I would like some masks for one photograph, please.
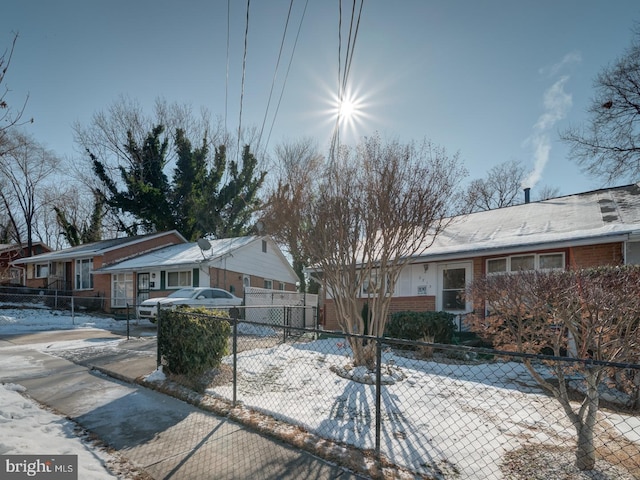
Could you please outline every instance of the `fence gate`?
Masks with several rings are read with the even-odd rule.
[[[274,290],[255,287],[245,287],[244,292],[244,302],[246,309],[247,321],[276,325],[286,325],[301,328],[314,328],[316,324],[316,318],[318,303],[318,295],[312,294],[279,290]],[[284,307],[303,307],[287,309],[290,313],[284,315]]]

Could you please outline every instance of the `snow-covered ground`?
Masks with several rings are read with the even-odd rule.
[[[499,467],[506,454],[522,447],[540,444],[571,448],[576,435],[556,401],[542,393],[521,365],[514,362],[499,362],[482,364],[449,364],[407,358],[386,350],[382,361],[402,373],[403,379],[384,388],[382,395],[382,425],[381,450],[393,462],[419,472],[447,478],[476,479],[505,478]],[[246,406],[302,427],[320,436],[347,443],[362,449],[372,449],[375,445],[375,391],[374,386],[347,380],[332,371],[347,364],[348,350],[343,342],[330,339],[244,351],[238,355],[239,379],[238,398]],[[84,452],[88,455],[79,462],[88,472],[79,478],[113,478],[104,468],[104,453],[97,452],[75,435],[73,424],[49,412],[19,394],[20,385],[0,385],[0,453],[32,453],[34,444],[44,451],[55,444],[57,452]],[[108,318],[81,316],[71,317],[46,310],[1,309],[0,314],[0,334],[56,329],[93,328],[112,330],[123,323]],[[635,416],[603,414],[608,426],[633,442],[640,442],[640,419]],[[232,395],[231,385],[211,387],[209,394],[229,399]],[[81,342],[66,342],[53,350],[70,350],[88,348]],[[560,476],[556,478],[634,478],[611,470],[607,477]],[[117,343],[112,340],[90,348],[117,348]],[[147,380],[163,380],[163,376],[155,372]],[[570,465],[573,460],[571,453],[563,455]]]
[[[395,464],[427,476],[472,479],[504,478],[499,467],[505,454],[533,444],[564,449],[574,444],[575,432],[557,401],[541,391],[521,363],[501,362],[478,364],[444,364],[439,362],[411,359],[388,351],[383,354],[383,363],[401,371],[404,379],[382,389],[381,401],[382,405],[381,451]],[[244,405],[297,425],[324,438],[331,438],[365,450],[375,448],[375,386],[346,380],[332,371],[347,364],[349,352],[342,341],[321,340],[305,344],[281,345],[272,348],[243,352],[238,355],[239,383],[237,395]],[[636,440],[640,440],[640,418],[621,415],[607,417],[607,425]],[[231,385],[208,388],[207,393],[228,399],[232,398]],[[569,469],[574,459],[570,448],[565,456]],[[602,478],[633,478],[628,475]]]
[[[6,455],[13,454],[25,455],[27,454],[78,455],[78,478],[95,480],[125,478],[111,473],[104,465],[108,464],[117,470],[121,462],[87,437],[74,423],[50,411],[22,394],[26,389],[20,385],[9,383],[0,385],[0,454]],[[0,312],[0,335],[28,333],[32,332],[69,329],[90,329],[113,330],[122,328],[122,322],[116,322],[113,318],[78,315],[73,317],[69,314],[52,311],[46,308],[24,309],[16,308],[12,309],[2,308]],[[58,347],[73,350],[83,346],[83,341],[69,341]],[[113,341],[105,343],[114,345]]]

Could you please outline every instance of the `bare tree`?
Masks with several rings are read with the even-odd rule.
[[[272,183],[268,187],[262,219],[265,231],[287,250],[292,260],[294,270],[299,275],[301,291],[307,291],[304,270],[308,265],[309,254],[305,250],[305,244],[301,240],[300,232],[304,228],[302,224],[296,221],[291,221],[292,212],[299,211],[300,206],[310,201],[310,195],[317,180],[323,158],[318,152],[316,145],[312,139],[308,138],[302,140],[278,145],[275,150],[277,160],[271,172]]]
[[[163,126],[163,141],[167,141],[168,165],[172,166],[176,156],[175,139],[174,135],[177,128],[181,129],[187,138],[208,139],[211,147],[232,144],[223,132],[220,122],[213,126],[208,112],[204,109],[196,116],[190,106],[170,103],[163,99],[157,99],[152,114],[146,114],[138,102],[123,96],[110,105],[104,110],[96,112],[88,125],[74,124],[74,140],[80,147],[83,156],[88,150],[113,172],[111,178],[117,178],[119,174],[118,170],[121,166],[128,170],[135,166],[126,147],[132,139],[137,145],[144,145],[149,132],[159,125]],[[91,167],[88,163],[84,178],[91,177]]]
[[[5,81],[5,77],[9,69],[18,37],[18,33],[15,33],[10,47],[5,50],[0,57],[0,158],[12,146],[7,140],[7,134],[12,127],[18,126],[24,123],[33,122],[33,118],[23,123],[22,118],[28,100],[28,96],[21,105],[15,107],[9,102],[8,98],[10,90]]]
[[[560,191],[558,187],[553,187],[545,185],[535,191],[534,197],[539,200],[546,200],[560,196]]]
[[[319,181],[311,184],[305,200],[291,207],[289,220],[298,224],[297,237],[315,270],[321,273],[322,280],[335,303],[339,325],[346,333],[382,335],[387,320],[391,299],[399,274],[415,254],[423,253],[447,225],[451,214],[459,204],[458,185],[465,173],[456,156],[449,157],[444,150],[426,141],[421,144],[401,144],[395,141],[384,143],[376,136],[365,140],[355,149],[342,148],[337,157],[326,161],[318,170]],[[372,367],[375,363],[375,345],[351,337],[350,342],[354,357],[354,364]],[[369,306],[369,317],[367,322],[361,317],[361,299],[364,288]]]
[[[475,331],[491,339],[495,347],[501,350],[537,355],[547,349],[557,357],[568,354],[584,362],[534,362],[528,356],[521,360],[538,384],[558,400],[577,433],[576,465],[581,470],[592,470],[595,464],[594,431],[602,384],[614,377],[605,362],[636,363],[640,360],[640,322],[637,315],[640,310],[640,267],[625,266],[573,271],[533,271],[502,275],[494,275],[474,280],[468,292],[477,302],[484,300],[489,316],[475,315],[469,317],[470,327]],[[568,374],[580,374],[584,393],[582,402],[576,407],[572,400]],[[637,389],[638,372],[627,386]],[[556,381],[550,381],[544,373],[550,369]]]
[[[512,160],[494,166],[488,172],[485,178],[473,180],[468,186],[465,194],[467,203],[472,212],[482,211],[522,204],[524,200],[524,189],[527,176],[527,169],[521,161]],[[543,186],[533,193],[536,200],[544,200],[558,196],[560,190],[556,187]]]
[[[39,144],[29,135],[12,130],[6,139],[10,147],[5,155],[0,158],[0,199],[6,209],[15,237],[16,242],[20,244],[27,243],[28,252],[31,252],[34,238],[34,226],[37,220],[37,214],[42,205],[42,196],[46,190],[46,184],[58,166],[59,160],[53,153]]]
[[[589,121],[585,127],[572,127],[561,133],[561,138],[571,146],[570,156],[589,174],[602,179],[608,184],[617,183],[623,178],[633,182],[640,180],[640,26],[635,33],[636,37],[625,53],[610,66],[606,67],[599,73],[594,82],[595,94],[588,109]]]
[[[481,211],[510,206],[515,204],[522,203],[522,184],[526,176],[526,169],[522,162],[514,160],[502,163],[491,168],[484,179],[479,179],[473,180],[467,190],[467,202],[473,211]]]

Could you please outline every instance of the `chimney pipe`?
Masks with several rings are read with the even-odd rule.
[[[530,203],[530,188],[528,187],[526,188],[524,188],[524,203],[526,204]]]

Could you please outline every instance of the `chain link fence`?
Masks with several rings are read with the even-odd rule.
[[[585,379],[579,371],[585,364],[573,359],[535,355],[522,355],[479,348],[347,335],[287,325],[282,321],[263,323],[248,321],[246,313],[231,321],[233,328],[229,355],[224,358],[222,366],[208,376],[204,396],[212,403],[220,402],[237,411],[236,417],[259,431],[283,439],[290,444],[374,478],[477,479],[640,479],[640,412],[638,398],[640,365],[601,364],[606,374],[599,388],[599,409],[593,429],[596,463],[594,469],[583,473],[576,468],[577,430],[560,402],[541,387],[524,365],[529,360],[545,381],[559,385],[551,367],[556,361],[565,364],[573,411],[579,412],[585,398]],[[374,370],[354,365],[349,339],[367,342],[377,358]],[[623,381],[631,380],[632,389],[621,389]]]
[[[202,396],[212,404],[221,403],[218,413],[246,424],[263,434],[280,438],[296,448],[306,450],[372,478],[487,479],[640,479],[640,364],[605,364],[539,355],[523,355],[480,348],[353,336],[372,345],[376,360],[374,370],[355,366],[348,335],[319,330],[295,319],[318,318],[314,307],[269,305],[266,315],[249,313],[253,307],[243,307],[233,314],[233,333],[229,341],[229,353],[217,370],[209,373]],[[552,367],[560,361],[565,367],[572,412],[579,412],[586,398],[584,368],[602,368],[603,377],[598,390],[599,409],[593,426],[594,470],[581,472],[575,467],[578,448],[577,430],[563,406],[538,383],[524,365],[529,360],[544,381],[560,388],[560,383]],[[66,310],[72,315],[100,311],[107,299],[1,292],[2,306]],[[269,452],[253,452],[251,445],[229,445],[234,452],[243,452],[243,456],[265,455]],[[128,306],[127,323],[136,321],[135,306]],[[194,422],[193,439],[202,433],[202,425]],[[217,458],[202,456],[203,468]],[[161,352],[157,352],[157,363],[162,363]]]

